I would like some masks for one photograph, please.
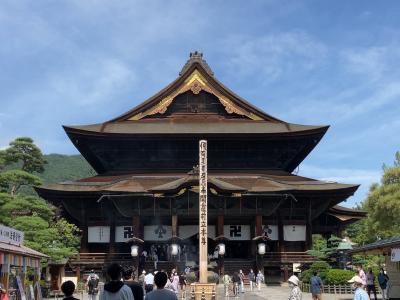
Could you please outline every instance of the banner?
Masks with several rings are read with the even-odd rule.
[[[109,243],[110,241],[110,227],[108,226],[90,226],[92,227],[88,227],[88,243]]]
[[[304,225],[284,225],[283,229],[284,235],[284,240],[287,241],[305,241],[306,239],[306,226]]]
[[[2,242],[19,246],[23,244],[24,238],[24,233],[21,231],[5,226],[0,224],[0,242]]]
[[[400,248],[394,248],[392,249],[391,250],[391,261],[394,262],[399,262],[400,260]]]
[[[199,226],[197,225],[181,225],[183,226],[179,226],[179,237],[182,239],[186,239],[191,237],[195,235],[197,236],[199,232]],[[208,234],[208,238],[215,238],[215,226],[211,225],[208,225],[207,228]]]
[[[230,239],[231,240],[249,240],[251,239],[250,234],[250,225],[224,225],[224,236]]]
[[[172,237],[172,228],[171,226],[159,225],[152,225],[150,226],[144,226],[144,240],[147,241],[166,241]]]
[[[134,237],[133,232],[133,227],[131,226],[116,226],[115,231],[115,242],[120,243],[125,242],[130,239]]]

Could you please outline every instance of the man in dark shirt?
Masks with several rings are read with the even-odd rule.
[[[318,272],[314,272],[312,277],[310,279],[310,285],[312,297],[313,300],[322,300],[322,290],[323,284],[321,279],[318,275]]]
[[[177,297],[175,293],[171,291],[164,288],[168,280],[168,275],[164,272],[157,272],[157,273],[154,278],[155,285],[157,286],[157,289],[150,292],[146,294],[145,300],[177,300]]]
[[[62,299],[64,300],[78,300],[78,299],[73,297],[73,294],[75,290],[75,284],[71,281],[66,281],[61,285],[61,289],[63,293],[65,296],[66,297]]]
[[[142,286],[139,283],[134,281],[135,277],[135,276],[131,267],[128,267],[124,268],[122,273],[123,277],[123,282],[124,280],[125,285],[129,286],[131,289],[135,300],[142,300],[144,295]]]

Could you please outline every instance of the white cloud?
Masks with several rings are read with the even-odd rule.
[[[269,81],[273,81],[282,76],[284,72],[295,72],[300,68],[307,70],[313,69],[318,65],[322,63],[327,51],[325,45],[308,34],[302,31],[291,31],[287,32],[280,32],[265,34],[257,37],[240,35],[232,35],[222,41],[220,49],[225,55],[226,60],[224,63],[231,73],[237,76],[251,76]]]

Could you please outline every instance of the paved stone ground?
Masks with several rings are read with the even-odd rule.
[[[246,292],[235,298],[234,296],[224,297],[223,286],[219,285],[217,289],[217,299],[221,300],[224,299],[229,299],[233,300],[237,299],[244,300],[242,299],[255,300],[263,300],[267,299],[272,300],[283,300],[288,299],[289,289],[288,287],[282,286],[262,287],[261,291],[256,291],[250,292],[247,287]],[[324,294],[323,297],[324,300],[350,300],[353,298],[352,295],[347,294],[347,295]],[[73,295],[77,298],[81,300],[89,300],[87,293],[81,294],[82,293]],[[302,300],[311,300],[311,294],[307,293],[303,293]],[[46,298],[49,299],[57,299],[61,300],[63,298],[61,297]],[[190,299],[190,295],[188,294],[186,299],[189,300]],[[178,299],[184,299],[180,294]],[[94,300],[98,300],[98,295]]]

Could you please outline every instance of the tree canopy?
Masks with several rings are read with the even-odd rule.
[[[392,237],[390,236],[400,235],[400,152],[396,152],[393,166],[383,166],[383,174],[379,184],[373,184],[370,188],[367,198],[359,207],[367,212],[367,218],[351,225],[347,229],[347,233],[352,240],[360,244],[370,243],[378,239]]]
[[[69,223],[57,213],[56,208],[45,200],[40,198],[35,195],[29,195],[25,193],[21,193],[21,187],[27,186],[40,185],[42,181],[38,174],[43,172],[45,167],[46,161],[40,149],[34,144],[32,139],[24,137],[16,139],[10,143],[10,147],[4,150],[0,151],[0,219],[3,224],[15,228],[24,232],[25,239],[24,245],[48,255],[53,262],[61,261],[77,253],[80,242],[80,230],[73,224]]]

